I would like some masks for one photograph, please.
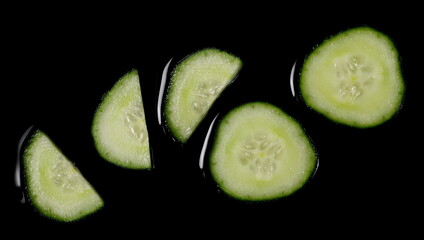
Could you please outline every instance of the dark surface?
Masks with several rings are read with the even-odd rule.
[[[7,63],[2,95],[9,94],[3,101],[6,135],[2,138],[6,143],[2,149],[7,153],[3,159],[6,195],[2,194],[7,214],[3,217],[10,226],[36,226],[40,229],[90,229],[100,233],[112,229],[125,232],[184,233],[198,228],[204,233],[219,232],[223,229],[234,228],[238,231],[257,230],[268,233],[292,231],[291,225],[313,227],[313,232],[331,231],[335,229],[358,233],[364,230],[389,233],[405,222],[407,232],[416,228],[410,219],[419,216],[418,199],[422,154],[419,154],[422,130],[419,116],[422,108],[422,42],[417,35],[418,19],[403,18],[401,22],[383,17],[375,19],[321,20],[318,15],[310,21],[300,22],[274,14],[258,19],[247,16],[241,20],[229,14],[219,21],[208,19],[200,27],[188,16],[157,24],[155,18],[137,23],[137,18],[128,20],[131,24],[107,20],[63,17],[58,13],[49,18],[29,18],[16,26],[11,27],[4,47]],[[319,167],[314,177],[302,190],[287,198],[267,203],[244,203],[230,199],[218,191],[204,176],[198,165],[202,143],[212,118],[216,115],[248,101],[266,101],[277,105],[300,122],[314,143],[319,155]],[[398,115],[383,125],[369,129],[356,129],[336,124],[306,108],[304,104],[292,96],[289,83],[290,72],[294,62],[301,63],[306,53],[328,36],[349,28],[365,24],[389,35],[398,47],[407,88],[404,104]],[[49,136],[98,191],[105,201],[105,207],[93,215],[76,223],[66,224],[56,222],[38,215],[29,204],[19,204],[19,193],[14,183],[14,171],[19,140],[27,128],[35,124]],[[204,47],[214,47],[231,52],[243,59],[244,65],[238,78],[221,97],[186,145],[182,146],[172,141],[158,124],[156,113],[157,95],[163,69],[171,57],[177,59]],[[94,146],[91,131],[92,118],[103,94],[111,88],[118,78],[135,67],[139,72],[155,168],[150,171],[127,170],[108,163],[99,156]]]

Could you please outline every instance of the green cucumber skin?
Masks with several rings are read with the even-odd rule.
[[[322,116],[338,124],[345,125],[360,129],[372,128],[380,125],[391,119],[398,114],[402,107],[405,99],[406,85],[403,77],[402,64],[401,58],[398,51],[395,43],[390,36],[371,27],[365,26],[355,27],[328,37],[315,47],[305,58],[302,66],[299,72],[299,81],[300,97],[307,106]],[[323,109],[318,110],[314,108],[313,100],[307,95],[303,94],[304,83],[305,81],[302,73],[308,71],[307,67],[314,56],[319,54],[326,45],[332,44],[332,41],[338,38],[357,32],[361,32],[362,31],[369,31],[376,35],[377,38],[384,39],[386,43],[390,46],[390,50],[394,53],[397,64],[395,70],[396,78],[400,79],[400,86],[396,93],[398,101],[393,109],[386,114],[382,115],[380,120],[364,124],[363,122],[351,120],[348,123],[338,117],[332,116],[332,114]]]
[[[142,169],[151,169],[152,167],[151,158],[149,164],[145,165],[145,164],[141,165],[136,163],[130,162],[123,162],[121,158],[117,156],[113,156],[113,154],[108,154],[106,149],[104,148],[103,143],[98,134],[100,131],[99,127],[100,117],[105,110],[108,106],[108,99],[113,97],[114,93],[120,89],[126,82],[129,79],[136,77],[138,78],[138,71],[135,69],[133,69],[120,77],[118,81],[114,84],[112,88],[107,91],[102,97],[101,101],[96,110],[93,120],[91,132],[94,139],[94,143],[95,147],[98,151],[99,155],[104,159],[109,162],[123,168],[139,170]]]
[[[214,132],[214,142],[208,154],[209,162],[209,170],[212,178],[217,185],[218,188],[221,189],[224,194],[230,198],[238,201],[247,202],[265,202],[276,201],[282,198],[290,197],[291,196],[298,191],[304,188],[307,183],[312,179],[316,172],[319,164],[318,153],[312,141],[303,128],[299,122],[276,106],[272,104],[265,102],[251,102],[237,107],[231,110],[219,121],[216,128]],[[307,177],[294,188],[290,191],[282,192],[280,194],[264,198],[259,199],[255,196],[240,196],[232,193],[231,190],[229,192],[224,186],[224,180],[217,178],[214,169],[213,165],[215,164],[211,159],[215,153],[215,151],[219,151],[216,146],[220,145],[219,139],[219,135],[221,131],[221,126],[227,122],[235,115],[240,111],[246,108],[253,107],[257,106],[264,106],[270,109],[275,112],[280,116],[289,119],[290,123],[296,127],[294,128],[302,129],[303,133],[297,137],[301,138],[308,143],[308,148],[311,152],[309,161],[313,163],[306,173],[305,173]]]
[[[102,199],[99,205],[95,208],[90,211],[86,212],[79,216],[74,218],[67,218],[50,211],[44,207],[39,204],[35,199],[37,199],[36,195],[33,190],[28,186],[32,186],[32,180],[29,173],[29,168],[32,146],[33,148],[33,143],[37,141],[41,136],[43,134],[40,130],[36,130],[32,135],[29,140],[23,153],[23,178],[25,182],[25,187],[26,185],[25,192],[26,198],[30,204],[34,207],[35,211],[40,215],[48,218],[55,221],[60,222],[77,222],[82,220],[92,215],[100,210],[104,207],[104,202]],[[50,142],[58,149],[54,142]]]
[[[99,150],[98,152],[102,158],[113,164],[116,164],[121,167],[137,169],[137,166],[133,165],[126,165],[121,163],[120,159],[114,157],[107,154],[105,150],[103,150],[103,147],[100,140],[96,140],[97,136],[98,129],[99,123],[99,117],[107,106],[106,101],[110,96],[112,94],[124,84],[124,81],[118,80],[115,84],[107,93],[103,95],[99,105],[98,106],[95,112],[95,114],[92,125],[92,134],[94,138],[94,140],[95,148]],[[134,71],[130,71],[130,72],[126,74],[121,78],[123,79],[127,77],[130,77],[137,73]]]
[[[186,56],[177,63],[175,68],[172,71],[170,75],[171,79],[167,88],[165,96],[164,107],[164,125],[167,130],[172,136],[174,140],[182,144],[184,144],[188,141],[189,137],[185,138],[180,132],[178,128],[173,123],[169,118],[170,113],[171,95],[174,95],[173,84],[179,84],[173,81],[173,76],[182,70],[186,66],[184,66],[187,61],[194,56],[196,57],[201,54],[208,53],[208,54],[212,53],[217,54],[230,56],[230,57],[235,59],[239,65],[239,69],[237,74],[233,78],[226,86],[227,88],[237,77],[239,72],[243,65],[243,62],[236,56],[223,50],[215,48],[205,48],[196,51]],[[199,125],[206,116],[208,112],[208,110],[205,115],[199,120]],[[211,107],[212,107],[215,101],[213,101]],[[219,98],[220,94],[216,97]],[[196,124],[195,128],[198,126]]]

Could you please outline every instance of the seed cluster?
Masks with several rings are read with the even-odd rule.
[[[135,137],[139,142],[143,142],[145,139],[147,135],[146,129],[144,121],[144,112],[142,104],[142,102],[140,101],[129,107],[127,111],[124,115],[124,121],[131,136]]]
[[[211,82],[203,82],[198,85],[194,100],[193,99],[192,105],[193,109],[200,113],[203,113],[207,111],[210,105],[221,91],[224,87],[219,84]]]
[[[372,66],[368,63],[360,56],[349,56],[333,64],[335,68],[335,73],[337,77],[340,81],[339,90],[339,95],[341,99],[353,102],[354,101],[364,94],[364,86],[372,83],[375,78],[374,74],[374,70]]]
[[[242,165],[248,167],[255,175],[259,179],[270,179],[273,175],[278,165],[278,163],[281,159],[283,151],[284,146],[280,142],[275,139],[273,139],[266,134],[262,133],[256,133],[246,140],[243,144],[241,155],[239,159]]]
[[[57,162],[53,165],[52,169],[53,175],[53,182],[62,189],[63,189],[68,192],[73,192],[80,188],[84,185],[81,183],[81,179],[78,174],[78,170],[69,162],[62,156],[59,156]]]

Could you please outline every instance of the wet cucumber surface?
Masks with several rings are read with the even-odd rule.
[[[168,33],[163,38],[153,34],[142,38],[122,37],[122,28],[104,27],[100,35],[84,24],[80,25],[84,32],[65,27],[61,29],[38,24],[38,35],[29,36],[28,43],[17,46],[9,63],[14,63],[8,83],[13,94],[8,99],[4,119],[9,122],[5,127],[10,135],[10,158],[4,158],[9,170],[10,196],[16,196],[12,173],[15,168],[15,150],[20,137],[30,125],[37,124],[74,163],[106,203],[102,210],[74,224],[64,226],[41,216],[17,200],[10,201],[11,214],[7,218],[24,226],[36,225],[73,229],[89,225],[101,228],[115,224],[124,228],[127,224],[163,231],[174,226],[192,226],[201,229],[217,229],[213,219],[220,219],[225,227],[237,222],[251,230],[256,223],[271,226],[281,223],[325,226],[323,218],[329,223],[352,230],[359,219],[370,226],[376,221],[387,223],[397,222],[396,214],[406,217],[414,208],[412,203],[417,191],[418,176],[417,157],[418,142],[411,138],[411,134],[419,131],[418,115],[422,100],[420,98],[421,85],[417,79],[421,76],[420,57],[417,53],[421,43],[416,36],[417,26],[412,23],[360,22],[291,22],[274,15],[277,20],[258,25],[251,22],[249,30],[235,27],[228,28],[225,34],[209,34],[221,32],[212,26],[196,35],[189,31],[175,35]],[[206,134],[214,117],[240,105],[251,101],[264,101],[275,105],[298,120],[310,136],[319,155],[320,164],[315,175],[305,187],[289,197],[264,204],[245,204],[227,198],[199,167],[199,158]],[[299,67],[309,52],[324,39],[348,28],[368,25],[390,36],[398,50],[406,86],[405,99],[400,110],[392,119],[374,128],[358,129],[334,123],[306,106],[300,98],[297,79],[295,83],[295,97],[290,93],[290,73],[294,63]],[[166,134],[157,119],[158,90],[165,65],[171,59],[179,61],[189,54],[208,47],[218,48],[237,55],[244,64],[237,78],[216,101],[185,146],[180,146]],[[96,150],[91,132],[93,116],[103,95],[125,74],[133,68],[138,71],[154,169],[148,170],[131,170],[118,167],[104,160]],[[69,37],[57,38],[54,29]],[[115,33],[121,37],[112,38],[111,33]],[[186,216],[187,221],[182,221],[180,216]],[[180,36],[179,40],[169,36]]]
[[[229,195],[237,199],[252,201],[262,201],[275,199],[291,195],[302,187],[309,179],[318,165],[314,147],[298,122],[273,105],[261,102],[245,103],[232,110],[220,121],[209,158],[211,175],[221,189]]]
[[[71,222],[85,217],[97,211],[103,207],[103,200],[95,190],[74,165],[60,150],[48,136],[40,130],[36,130],[29,138],[28,143],[23,151],[23,174],[25,178],[24,182],[26,185],[28,193],[28,201],[43,215],[58,221]]]
[[[92,132],[95,145],[100,155],[108,161],[114,164],[125,168],[136,169],[148,169],[152,166],[151,162],[149,141],[142,98],[142,93],[140,89],[140,79],[137,70],[131,70],[123,76],[119,78],[111,90],[104,95],[101,102],[94,115],[92,127]]]
[[[176,140],[180,142],[185,143],[193,133],[208,112],[212,105],[230,83],[234,81],[242,66],[242,62],[238,57],[219,49],[207,48],[195,52],[187,56],[177,64],[171,74],[168,89],[164,100],[165,104],[163,113],[166,125]]]
[[[300,75],[300,88],[301,94],[307,105],[334,121],[354,127],[361,128],[372,127],[388,121],[400,108],[404,97],[405,85],[401,71],[400,58],[397,49],[390,37],[370,27],[358,27],[341,32],[327,39],[311,52],[303,64]]]

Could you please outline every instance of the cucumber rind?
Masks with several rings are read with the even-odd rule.
[[[235,80],[243,64],[240,58],[225,51],[214,48],[206,48],[197,51],[187,56],[177,63],[177,64],[171,73],[171,79],[168,86],[164,103],[164,121],[166,128],[172,135],[175,140],[181,143],[186,143],[199,124],[206,116],[210,108],[219,97],[225,89],[229,85]],[[175,103],[179,101],[179,94],[176,89],[175,85],[179,84],[178,76],[185,68],[198,59],[199,59],[208,55],[216,55],[223,59],[229,64],[233,64],[235,69],[223,87],[206,108],[206,111],[200,116],[198,120],[193,122],[189,128],[182,129],[178,124],[179,119],[178,114],[178,110],[172,108]]]
[[[211,177],[220,189],[227,195],[234,199],[251,202],[259,202],[270,201],[290,196],[299,190],[303,188],[306,183],[312,178],[318,166],[318,158],[316,150],[309,137],[305,132],[300,123],[277,107],[271,104],[264,102],[251,102],[234,108],[223,117],[218,124],[215,134],[215,139],[209,154],[209,166]],[[296,184],[288,187],[283,184],[276,187],[278,190],[265,194],[261,193],[257,194],[256,192],[247,194],[241,192],[233,186],[227,182],[233,181],[230,179],[226,179],[225,175],[220,173],[219,165],[221,160],[224,156],[222,152],[226,145],[231,145],[228,141],[229,137],[220,137],[232,131],[228,129],[228,127],[231,121],[237,121],[237,115],[251,108],[263,108],[270,112],[275,116],[282,119],[285,124],[289,124],[293,135],[291,136],[296,136],[296,141],[301,143],[303,151],[304,168],[301,173],[299,173]],[[252,126],[244,131],[251,132],[255,130],[255,126]],[[262,180],[257,180],[258,186],[260,186]],[[257,191],[261,191],[264,189],[258,188]],[[235,172],[230,175],[237,175]],[[274,181],[272,178],[270,181]]]
[[[133,169],[150,169],[152,166],[150,154],[148,134],[148,128],[144,129],[146,132],[146,136],[145,143],[141,147],[145,150],[138,150],[142,152],[142,160],[138,159],[129,161],[125,157],[119,156],[120,154],[113,153],[106,144],[106,140],[101,136],[102,132],[102,128],[101,126],[103,114],[111,107],[116,109],[115,105],[117,101],[116,98],[115,93],[122,94],[126,94],[122,92],[122,88],[125,88],[126,84],[134,84],[130,81],[137,81],[137,86],[132,86],[136,89],[140,89],[138,71],[133,69],[121,77],[107,93],[103,95],[100,103],[97,108],[93,119],[92,128],[92,134],[94,141],[95,146],[99,153],[101,157],[111,163],[124,168]],[[141,99],[141,106],[144,112],[143,102]],[[141,98],[141,89],[139,92]],[[130,156],[133,158],[135,156]]]
[[[60,213],[60,211],[53,206],[45,206],[50,204],[45,202],[45,199],[36,191],[41,191],[41,186],[34,177],[32,172],[38,170],[33,167],[34,164],[32,156],[39,146],[37,146],[37,141],[43,141],[42,138],[44,138],[52,148],[65,158],[70,164],[74,164],[68,160],[50,138],[43,132],[39,130],[36,130],[29,139],[23,154],[23,174],[26,185],[26,195],[29,202],[39,214],[56,221],[65,222],[72,222],[79,221],[95,213],[104,207],[104,201],[91,185],[78,170],[75,166],[74,166],[82,180],[88,189],[91,198],[86,201],[90,201],[90,205],[85,206],[84,209],[79,209],[79,212],[75,213]]]
[[[360,27],[352,28],[329,37],[320,44],[315,47],[306,57],[300,71],[299,82],[299,86],[301,97],[308,107],[327,118],[337,123],[357,128],[371,128],[383,124],[395,116],[400,110],[403,104],[406,87],[403,77],[401,66],[401,60],[394,41],[389,36],[370,27],[366,26]],[[311,86],[308,90],[306,75],[310,74],[310,65],[316,61],[320,56],[320,54],[330,48],[330,51],[334,42],[349,38],[353,38],[357,34],[361,34],[367,37],[370,36],[374,36],[383,46],[390,55],[388,61],[383,63],[391,65],[386,69],[391,73],[390,77],[393,82],[393,84],[396,88],[389,97],[390,103],[385,104],[389,107],[383,110],[379,107],[374,110],[377,115],[366,117],[365,115],[362,117],[350,115],[351,116],[344,116],[337,113],[336,107],[330,108],[327,106],[322,106],[323,103],[317,103],[317,97],[311,93]]]

